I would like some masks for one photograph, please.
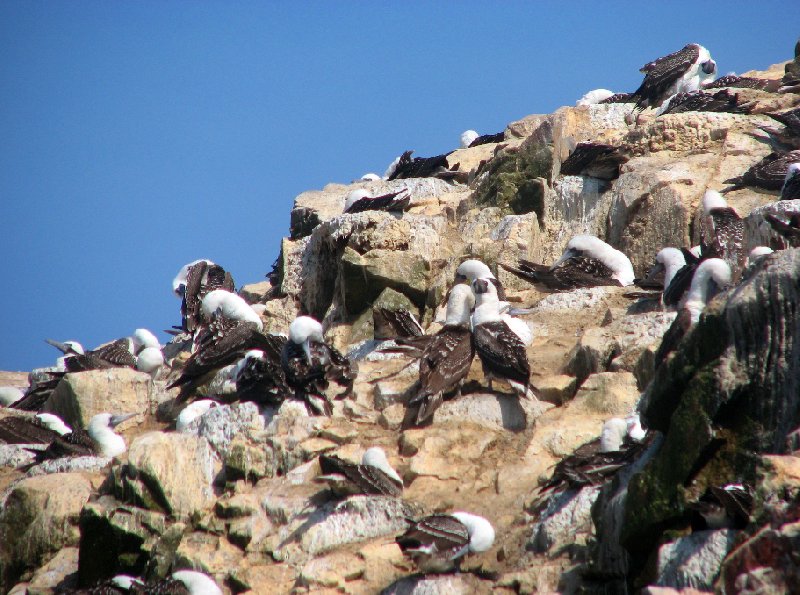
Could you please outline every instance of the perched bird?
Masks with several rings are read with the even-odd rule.
[[[49,444],[58,437],[72,432],[71,428],[65,424],[61,418],[53,414],[45,413],[40,413],[32,418],[19,416],[11,416],[0,419],[0,443],[9,444]]]
[[[479,278],[489,280],[495,287],[500,300],[506,300],[505,290],[500,282],[494,275],[486,264],[479,260],[475,259],[469,259],[464,261],[457,267],[454,281],[456,284],[463,283],[471,284],[475,279]]]
[[[746,257],[743,244],[744,221],[733,208],[729,206],[720,193],[713,190],[706,190],[703,200],[704,225],[702,229],[703,235],[704,255],[715,256],[723,259],[730,265],[736,277],[743,267]]]
[[[697,268],[704,258],[709,258],[706,255],[696,256],[687,250],[682,250],[681,253],[684,259],[684,265],[677,269],[669,282],[665,287],[662,296],[662,302],[665,307],[675,309],[679,308],[691,285],[691,281]]]
[[[766,213],[764,217],[774,231],[779,234],[786,243],[792,247],[800,247],[800,212],[796,211],[794,212],[786,213],[789,217],[786,221],[770,213]]]
[[[711,300],[729,286],[732,278],[730,265],[724,260],[717,258],[710,258],[701,262],[694,273],[689,290],[682,302],[678,315],[664,335],[661,343],[655,355],[655,366],[658,367],[677,346],[693,325],[698,322],[700,315]]]
[[[192,402],[185,407],[176,418],[176,430],[180,432],[184,431],[194,420],[200,418],[213,408],[218,407],[220,404],[216,401],[209,399],[201,399]]]
[[[232,276],[222,267],[208,260],[198,260],[184,266],[173,281],[173,291],[182,299],[181,310],[182,318],[181,331],[194,332],[201,322],[201,316],[200,312],[202,299],[210,292],[217,289],[222,289],[232,292],[236,291]]]
[[[682,92],[690,92],[699,89],[703,83],[712,80],[716,72],[716,64],[707,49],[698,44],[693,43],[687,45],[679,51],[657,59],[643,66],[639,71],[646,75],[640,86],[633,94],[636,104],[634,109],[641,110],[647,107],[657,107],[674,94]]]
[[[405,188],[399,191],[372,197],[366,189],[357,189],[350,192],[345,202],[343,213],[351,214],[373,210],[392,212],[401,212],[408,209],[411,201],[411,196]]]
[[[724,183],[733,185],[721,190],[723,194],[731,191],[750,186],[772,191],[780,191],[784,185],[789,165],[800,161],[800,150],[790,151],[791,152],[778,151],[772,152],[739,176],[725,180]]]
[[[329,415],[332,411],[331,404],[326,392],[332,380],[347,394],[352,387],[354,372],[348,359],[324,341],[322,325],[310,316],[299,316],[289,326],[289,340],[284,344],[282,354],[282,366],[288,386],[294,390],[296,399],[305,401],[308,407],[315,413]]]
[[[31,383],[21,399],[19,399],[9,406],[13,408],[28,411],[39,411],[55,390],[65,373],[63,372],[49,372],[45,373],[44,378],[32,379]],[[28,378],[32,378],[31,374]]]
[[[146,329],[139,329],[135,331],[132,338],[136,360],[136,369],[149,374],[154,377],[157,373],[164,363],[164,358],[160,343],[153,333]]]
[[[780,80],[772,79],[765,79],[753,77],[742,77],[734,74],[730,74],[702,85],[702,89],[735,88],[745,88],[761,90],[769,92],[777,92],[780,86]]]
[[[679,249],[671,247],[667,247],[662,249],[657,253],[654,264],[650,269],[644,278],[634,280],[635,285],[643,289],[657,289],[663,291],[665,287],[669,285],[675,275],[686,263],[686,255]]]
[[[263,405],[279,405],[287,398],[293,396],[294,392],[288,385],[282,365],[282,354],[287,340],[284,336],[274,335],[267,335],[270,342],[269,349],[256,349],[248,351],[237,364],[232,375],[236,385],[236,397],[241,401],[251,401]]]
[[[333,455],[319,455],[319,463],[323,475],[316,477],[315,481],[328,483],[331,490],[338,496],[343,497],[360,494],[367,495],[378,495],[394,497],[402,497],[403,483],[401,478],[388,462],[385,452],[379,447],[371,447],[364,452],[361,464],[353,464]]]
[[[413,421],[418,425],[431,418],[443,401],[445,394],[459,389],[470,368],[475,352],[470,325],[470,316],[475,300],[471,287],[463,284],[454,286],[449,296],[445,323],[423,350],[419,364],[419,387],[416,393],[409,401],[409,407],[418,407]]]
[[[226,318],[233,320],[246,321],[254,323],[259,330],[263,330],[263,323],[257,312],[242,298],[238,295],[226,289],[217,289],[209,292],[202,299],[200,308],[201,320],[206,321],[210,320],[214,314],[218,314]]]
[[[773,126],[761,125],[758,127],[767,133],[781,144],[790,149],[800,149],[800,107],[798,107],[782,112],[774,112],[763,114],[770,117],[783,125],[783,129],[777,128]]]
[[[561,165],[560,171],[562,175],[585,175],[608,181],[615,179],[619,177],[621,165],[628,161],[628,157],[620,151],[620,147],[596,142],[578,143],[570,155]]]
[[[780,200],[793,200],[800,199],[800,157],[797,162],[789,164],[781,191]]]
[[[588,92],[581,97],[576,103],[576,107],[581,106],[598,104],[614,96],[614,92],[607,89],[600,88]]]
[[[480,135],[473,139],[467,147],[467,148],[471,148],[486,144],[500,143],[504,141],[505,137],[505,131],[499,133]],[[462,143],[463,141],[463,134],[462,136]]]
[[[492,390],[492,382],[495,377],[509,383],[514,391],[521,396],[527,396],[530,389],[530,366],[527,357],[524,343],[502,318],[499,309],[496,290],[493,284],[484,279],[477,279],[471,284],[477,301],[481,301],[480,305],[476,307],[472,319],[474,344],[476,352],[482,362],[484,374],[488,382],[489,390]]]
[[[754,501],[752,489],[744,483],[731,483],[721,486],[709,486],[697,502],[688,504],[688,508],[704,520],[701,524],[697,518],[693,524],[698,530],[728,528],[743,529],[748,525]]]
[[[465,512],[455,512],[448,514],[436,514],[425,517],[413,523],[396,541],[403,553],[410,556],[423,573],[441,573],[450,571],[458,565],[461,558],[468,553],[478,553],[487,551],[492,547],[495,537],[495,532],[490,522],[485,518]]]
[[[360,180],[365,181],[380,181],[381,177],[378,175],[374,173],[368,173],[361,176]]]
[[[480,135],[475,131],[470,129],[463,132],[460,137],[460,144],[461,148],[466,148],[470,147],[473,141],[477,139]]]
[[[447,160],[449,153],[427,158],[411,157],[413,151],[406,151],[391,165],[386,175],[387,180],[430,177],[438,177],[444,179],[451,179],[457,177],[458,173],[450,170]]]
[[[749,114],[752,108],[752,104],[739,104],[738,94],[732,94],[726,89],[722,89],[714,93],[707,93],[703,91],[694,91],[687,93],[682,92],[674,95],[657,110],[656,116],[689,112],[719,112],[743,114]]]
[[[549,290],[570,290],[582,287],[609,286],[626,286],[632,284],[635,276],[631,262],[624,254],[594,236],[588,235],[577,235],[570,240],[564,253],[551,267],[520,259],[517,267],[500,262],[497,265],[529,282],[542,285]]]
[[[68,342],[72,345],[63,344],[49,339],[45,341],[65,352],[65,357],[63,361],[65,370],[69,372],[76,372],[117,367],[125,367],[136,368],[136,358],[134,354],[134,342],[130,337],[124,337],[116,340],[90,351],[85,351],[77,344],[80,350],[75,349],[75,342]]]
[[[403,308],[392,309],[381,307],[374,307],[373,312],[374,339],[379,340],[392,339],[398,337],[416,337],[424,335],[424,331],[418,321],[411,312]]]
[[[623,93],[616,93],[607,98],[600,101],[600,104],[627,103],[635,103],[635,98],[633,93],[621,92]]]
[[[114,415],[107,413],[100,413],[91,418],[86,430],[74,429],[70,433],[55,437],[46,450],[36,452],[36,464],[45,460],[65,457],[88,456],[114,457],[124,453],[127,449],[124,439],[118,434],[113,431],[115,427],[137,414]]]

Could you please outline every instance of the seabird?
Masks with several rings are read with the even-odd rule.
[[[616,93],[609,97],[599,102],[601,104],[626,103],[631,103],[635,102],[635,98],[633,93],[624,93]]]
[[[789,164],[781,191],[780,200],[793,200],[800,199],[800,155],[797,162]]]
[[[117,367],[125,367],[136,368],[136,358],[134,354],[134,344],[132,338],[126,337],[111,342],[95,349],[84,352],[82,347],[74,342],[60,343],[46,338],[46,342],[65,352],[64,365],[66,372],[76,372]]]
[[[668,247],[660,250],[656,257],[656,263],[650,270],[644,280],[638,280],[637,285],[644,288],[656,288],[660,284],[662,290],[661,301],[666,308],[677,308],[688,289],[695,271],[701,260],[689,250]]]
[[[124,439],[112,430],[119,424],[136,415],[135,413],[120,415],[114,415],[107,413],[101,413],[92,417],[86,430],[75,429],[71,432],[57,437],[51,442],[46,450],[36,452],[36,463],[40,463],[46,460],[66,457],[87,456],[115,457],[125,452],[127,448]]]
[[[720,193],[713,190],[707,190],[704,195],[703,202],[703,210],[705,218],[704,235],[704,255],[712,255],[723,259],[728,262],[735,273],[741,271],[746,257],[743,245],[744,221],[733,208],[729,206]]]
[[[477,305],[472,320],[475,350],[482,363],[484,374],[488,382],[489,390],[492,390],[492,380],[496,378],[507,381],[520,396],[527,396],[530,389],[530,365],[527,358],[525,345],[521,339],[502,318],[494,285],[485,279],[477,279],[472,283]]]
[[[584,175],[608,181],[615,179],[619,177],[621,165],[628,161],[628,157],[621,152],[619,147],[602,143],[590,142],[578,143],[566,160],[561,164],[560,171],[561,175]]]
[[[211,291],[204,296],[201,302],[200,312],[203,320],[210,320],[215,313],[219,313],[224,317],[233,320],[246,321],[254,323],[259,330],[263,330],[263,322],[257,312],[240,296],[225,289],[217,289]]]
[[[749,254],[747,259],[746,266],[748,267],[752,267],[764,257],[774,252],[771,248],[764,246],[757,246],[752,249]]]
[[[697,90],[704,82],[712,80],[716,70],[716,64],[712,59],[707,49],[698,44],[692,43],[678,51],[658,59],[643,66],[639,71],[645,74],[645,78],[638,89],[633,94],[636,102],[635,109],[641,110],[647,107],[656,107],[662,104],[666,99],[679,92],[689,92]]]
[[[181,582],[188,590],[188,595],[222,595],[222,591],[218,586],[215,581],[205,574],[200,572],[189,570],[181,570],[172,573],[171,578]],[[163,591],[157,591],[160,593]]]
[[[410,206],[411,196],[405,188],[399,191],[372,197],[366,189],[357,189],[350,192],[345,202],[345,206],[343,212],[349,214],[373,210],[392,212],[403,211],[407,210]]]
[[[699,530],[710,529],[721,529],[725,528],[744,529],[749,523],[754,500],[752,491],[750,487],[741,483],[732,483],[721,486],[709,486],[697,502],[691,503],[687,507],[703,519],[703,523],[693,523]]]
[[[600,88],[588,92],[581,97],[576,103],[576,107],[581,106],[598,104],[614,96],[614,92],[607,89]]]
[[[609,286],[627,286],[633,283],[635,275],[630,260],[621,252],[594,236],[588,235],[577,235],[570,240],[564,253],[551,267],[526,260],[520,259],[517,267],[498,262],[499,266],[531,283],[540,284],[550,290],[570,290],[582,287]]]
[[[37,381],[32,381],[22,398],[13,403],[10,407],[16,409],[28,411],[39,411],[43,406],[55,389],[63,377],[65,372],[46,372],[46,379],[41,379]]]
[[[25,393],[23,390],[17,387],[9,386],[0,387],[0,406],[7,407],[12,405],[20,400],[24,397]]]
[[[194,332],[201,321],[200,313],[201,303],[206,294],[217,289],[222,289],[232,292],[236,291],[232,276],[223,267],[207,260],[199,260],[184,266],[173,281],[173,289],[182,299],[181,309],[182,319],[181,329],[190,332]]]
[[[424,336],[424,331],[420,324],[411,312],[404,308],[391,309],[382,307],[374,307],[373,312],[374,340],[383,340],[401,337],[402,338]]]
[[[176,430],[180,432],[184,431],[194,420],[200,418],[213,408],[220,405],[218,402],[210,399],[201,399],[188,404],[180,413],[176,419]]]
[[[132,337],[135,350],[136,364],[136,369],[149,374],[153,377],[157,374],[159,369],[164,365],[164,358],[161,346],[158,340],[153,333],[146,329],[139,328],[135,331]]]
[[[752,108],[752,104],[738,104],[738,94],[732,94],[726,89],[722,89],[714,93],[707,93],[703,91],[684,92],[675,94],[656,111],[657,116],[690,112],[720,112],[740,114],[749,114]]]
[[[305,401],[311,410],[319,414],[331,415],[332,409],[328,396],[324,393],[332,380],[344,389],[344,395],[352,388],[354,372],[348,359],[324,341],[322,325],[311,316],[299,316],[289,326],[289,340],[284,344],[281,360],[287,383],[294,391],[296,399]]]
[[[678,315],[664,335],[661,343],[655,355],[655,366],[658,367],[677,346],[692,326],[698,322],[700,315],[711,300],[729,286],[732,278],[730,265],[724,260],[717,258],[710,258],[701,262],[694,273],[689,290],[682,300]]]
[[[201,572],[183,570],[175,572],[170,576],[153,582],[144,582],[140,579],[124,575],[118,575],[110,579],[100,582],[95,586],[84,589],[58,591],[65,593],[74,593],[82,595],[120,595],[130,593],[137,595],[222,595],[222,591],[211,578]]]
[[[0,419],[0,443],[9,444],[49,444],[58,437],[69,433],[73,430],[62,421],[57,415],[46,413],[39,413],[33,418],[18,416],[11,416]]]
[[[215,315],[209,324],[198,332],[195,338],[195,350],[183,367],[180,377],[171,383],[167,388],[182,387],[177,401],[184,401],[195,388],[210,379],[211,375],[223,367],[234,363],[251,349],[269,349],[272,340],[260,331],[254,322],[229,319]]]
[[[766,79],[751,77],[743,77],[732,74],[729,74],[708,83],[702,85],[702,89],[733,88],[745,88],[761,90],[769,92],[776,92],[780,86],[780,80],[772,79]]]
[[[391,172],[387,171],[387,180],[430,177],[438,177],[444,179],[452,179],[459,176],[459,172],[450,170],[447,159],[451,152],[433,157],[425,158],[417,157],[411,158],[413,151],[406,151],[399,158],[396,164],[390,167]]]
[[[771,112],[763,114],[775,120],[784,126],[783,130],[770,126],[762,125],[758,127],[766,132],[780,143],[790,148],[800,149],[800,106],[783,112]]]
[[[498,133],[481,135],[476,138],[469,144],[468,148],[473,148],[482,145],[487,144],[491,144],[500,143],[504,141],[505,137],[505,131],[503,131]]]
[[[381,179],[382,178],[378,175],[374,173],[368,173],[363,175],[360,179],[363,181],[380,181]]]
[[[505,290],[500,282],[494,275],[486,264],[479,260],[475,259],[469,259],[464,261],[457,267],[454,281],[456,284],[465,283],[471,284],[474,280],[479,278],[488,280],[495,286],[499,300],[506,300]]]
[[[378,495],[394,497],[402,497],[403,481],[389,463],[385,453],[380,447],[370,447],[363,455],[361,464],[354,464],[332,455],[319,455],[319,464],[323,475],[317,477],[315,481],[327,483],[336,496],[343,497],[360,494],[367,495]]]
[[[494,543],[495,532],[490,522],[485,518],[465,512],[455,512],[448,514],[436,514],[425,517],[413,523],[396,541],[403,552],[411,557],[423,573],[441,573],[450,571],[460,563],[460,558],[469,553],[478,553],[488,551]]]
[[[790,163],[800,162],[800,150],[787,152],[777,151],[769,154],[742,174],[724,181],[724,183],[733,185],[722,190],[723,194],[731,191],[750,186],[773,191],[778,191],[782,189]]]
[[[480,136],[477,131],[471,130],[466,130],[461,134],[460,139],[460,143],[461,148],[468,148],[472,143],[475,140]]]
[[[248,351],[238,363],[232,375],[236,385],[236,397],[242,401],[251,401],[263,405],[279,405],[288,397],[293,395],[293,391],[289,388],[281,362],[282,354],[286,341],[286,337],[275,335],[267,335],[271,342],[270,349],[256,349]]]
[[[414,418],[417,425],[421,424],[431,417],[441,404],[445,394],[459,389],[470,368],[475,352],[470,325],[471,310],[475,304],[475,297],[470,286],[461,284],[453,287],[448,300],[445,324],[433,337],[422,353],[419,364],[419,387],[415,396],[410,399],[409,406],[418,408]]]
[[[767,213],[763,216],[775,232],[779,234],[788,245],[792,247],[800,247],[800,212],[796,212],[787,213],[790,217],[786,221],[770,213]]]

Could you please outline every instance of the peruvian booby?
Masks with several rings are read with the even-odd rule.
[[[257,312],[242,298],[238,295],[226,289],[216,289],[207,293],[202,299],[200,309],[201,316],[204,321],[211,319],[212,315],[219,313],[224,317],[229,319],[252,322],[257,326],[259,330],[263,330],[263,322]]]
[[[716,64],[707,49],[697,43],[691,43],[678,51],[662,57],[643,66],[639,71],[645,74],[645,78],[638,89],[633,94],[635,101],[635,109],[641,110],[647,107],[658,107],[668,98],[677,93],[695,91],[704,83],[713,79],[716,72]]]
[[[187,595],[223,595],[222,591],[213,579],[203,573],[190,570],[179,570],[171,574],[171,579],[181,582],[188,591]],[[155,592],[160,593],[164,592],[162,586],[161,590]]]
[[[28,411],[39,411],[52,394],[66,372],[48,372],[45,378],[31,383],[22,398],[13,403],[10,407],[16,409]]]
[[[527,358],[525,346],[522,340],[503,319],[500,312],[495,287],[486,279],[477,279],[471,284],[478,304],[472,317],[474,346],[483,366],[484,375],[488,382],[489,390],[492,390],[492,381],[496,378],[508,382],[517,394],[524,397],[530,392],[530,365]]]
[[[201,329],[195,337],[195,350],[185,364],[179,377],[168,386],[168,388],[181,387],[181,392],[177,400],[184,402],[196,387],[209,380],[211,375],[223,367],[234,363],[251,349],[269,349],[272,341],[259,330],[254,322],[229,319],[222,316],[214,316],[209,324]]]
[[[521,258],[516,267],[498,261],[499,266],[531,283],[538,284],[549,290],[570,290],[582,287],[609,286],[627,286],[633,283],[635,275],[630,260],[621,252],[594,236],[588,235],[577,235],[570,240],[564,253],[552,266],[537,264]]]
[[[689,503],[688,508],[703,519],[702,523],[696,521],[692,524],[699,530],[731,528],[738,529],[744,529],[749,523],[754,501],[753,492],[751,488],[745,484],[739,483],[731,483],[720,486],[709,486],[697,502]]]
[[[773,191],[778,191],[782,189],[790,163],[800,162],[800,150],[790,151],[791,152],[776,151],[769,154],[742,174],[724,181],[724,183],[733,185],[721,190],[723,194],[731,191],[750,186]]]
[[[413,523],[396,541],[403,553],[411,557],[422,572],[429,573],[443,573],[454,569],[459,563],[460,558],[469,553],[479,553],[487,551],[492,547],[495,537],[494,529],[488,520],[480,516],[464,512],[455,512],[448,514],[434,514],[423,518]]]
[[[737,88],[744,88],[761,90],[769,92],[777,92],[780,86],[780,80],[751,77],[743,77],[732,74],[729,74],[708,83],[702,85],[702,89]]]
[[[473,141],[480,137],[477,131],[469,129],[463,132],[460,137],[460,145],[461,149],[470,147]]]
[[[316,477],[315,481],[327,483],[334,494],[340,497],[346,497],[352,495],[378,495],[394,497],[402,497],[403,481],[389,463],[385,453],[380,447],[370,447],[363,455],[361,464],[354,464],[332,455],[319,455],[319,464],[323,475]]]
[[[789,216],[788,220],[784,220],[770,213],[766,213],[764,217],[774,231],[780,235],[785,242],[791,247],[800,247],[800,212],[785,213]]]
[[[781,192],[780,200],[793,200],[800,199],[800,155],[797,162],[789,163]]]
[[[446,158],[451,154],[448,153],[429,158],[411,157],[413,151],[406,151],[399,158],[396,163],[387,170],[387,180],[430,177],[437,177],[443,179],[453,179],[459,176],[459,172],[455,171],[455,167],[451,169]]]
[[[267,335],[271,343],[269,349],[256,349],[248,351],[237,364],[233,376],[236,386],[236,397],[241,401],[250,401],[263,405],[279,405],[288,397],[293,396],[293,391],[289,388],[281,360],[287,338],[277,335]]]
[[[86,430],[74,429],[69,433],[57,437],[51,442],[46,450],[36,452],[36,464],[45,460],[65,457],[88,456],[114,457],[124,453],[127,449],[124,439],[118,434],[113,431],[115,427],[137,414],[114,415],[107,413],[100,413],[91,418]]]
[[[732,276],[730,265],[724,260],[717,258],[710,258],[701,262],[694,273],[689,290],[681,302],[678,315],[664,335],[661,343],[655,355],[655,366],[658,367],[677,346],[693,325],[697,323],[701,314],[710,300],[727,288],[731,282]]]
[[[702,205],[705,218],[702,230],[703,236],[704,256],[709,255],[721,258],[728,262],[734,272],[735,276],[742,270],[746,257],[743,244],[744,221],[733,208],[729,206],[720,193],[713,190],[707,190],[704,195]]]
[[[661,249],[656,255],[655,262],[644,277],[633,280],[635,285],[643,289],[655,289],[663,291],[668,286],[678,270],[686,264],[686,256],[682,250],[671,247]]]
[[[401,212],[405,211],[410,207],[411,197],[406,188],[398,191],[378,196],[371,196],[367,190],[363,189],[357,189],[350,192],[346,200],[343,212],[348,214],[357,213],[373,210],[392,212]]]
[[[481,145],[488,144],[494,144],[503,142],[505,139],[505,131],[503,131],[498,133],[481,135],[471,141],[467,148],[473,148]]]
[[[76,595],[121,595],[129,593],[133,595],[222,595],[222,591],[212,579],[203,573],[187,570],[175,571],[171,576],[154,581],[145,582],[140,579],[125,575],[118,575],[100,582],[93,586],[74,590],[66,589],[59,589],[59,593],[66,595],[74,593]]]
[[[373,314],[374,340],[381,340],[400,338],[424,336],[424,331],[420,324],[411,312],[403,308],[392,309],[383,307],[374,307]]]
[[[135,329],[135,331],[131,338],[133,342],[136,361],[136,369],[151,375],[154,378],[164,363],[164,358],[161,345],[153,333],[146,329]]]
[[[714,93],[709,93],[702,91],[684,92],[675,94],[656,111],[657,116],[690,112],[721,112],[739,114],[749,114],[753,106],[751,103],[739,103],[738,94],[732,94],[726,89],[722,89]]]
[[[627,103],[631,103],[635,102],[635,98],[633,93],[621,92],[623,93],[616,93],[607,98],[600,101],[600,104]]]
[[[76,372],[117,367],[126,367],[135,368],[136,364],[135,347],[133,341],[129,336],[111,342],[92,350],[81,353],[77,351],[72,352],[64,357],[64,366],[67,372]],[[63,344],[47,339],[48,343],[61,349]]]
[[[193,421],[201,417],[213,408],[217,407],[221,404],[211,399],[201,399],[192,402],[185,407],[176,418],[176,423],[175,427],[176,431],[181,432],[185,430]]]
[[[19,416],[11,416],[0,419],[0,443],[9,444],[49,444],[57,438],[73,431],[58,415],[46,413],[40,413],[32,418]]]
[[[619,147],[602,143],[590,142],[578,143],[566,160],[562,162],[560,170],[561,175],[584,175],[608,181],[615,179],[620,175],[620,166],[628,161],[628,157],[620,151]]]
[[[704,258],[709,257],[705,255],[696,256],[687,250],[682,250],[681,253],[684,259],[684,264],[677,269],[662,293],[662,302],[665,307],[673,309],[677,309],[681,304],[691,285],[691,281],[697,268]]]
[[[783,129],[779,129],[772,126],[760,125],[759,128],[767,133],[781,144],[791,149],[800,149],[800,107],[798,107],[782,112],[771,112],[763,114],[768,116],[783,125]]]
[[[299,316],[289,326],[289,340],[284,344],[281,361],[287,384],[294,390],[296,399],[305,401],[309,408],[316,413],[328,415],[332,412],[332,406],[326,392],[332,380],[344,391],[341,396],[348,393],[352,387],[354,372],[348,359],[324,341],[322,325],[311,316]]]
[[[495,287],[500,300],[506,300],[505,290],[500,282],[494,275],[486,264],[479,260],[475,259],[467,259],[460,264],[456,270],[454,282],[457,284],[464,283],[470,284],[477,278],[489,280]]]
[[[434,336],[424,349],[419,362],[419,387],[415,395],[409,401],[409,407],[418,407],[413,421],[418,425],[431,418],[443,401],[445,394],[459,389],[470,368],[475,352],[470,325],[471,310],[475,304],[475,298],[471,286],[461,284],[453,287],[448,300],[445,324]]]
[[[614,96],[614,92],[607,89],[599,88],[586,93],[576,102],[575,106],[582,106],[598,104]]]
[[[182,298],[181,309],[182,320],[181,329],[190,332],[194,332],[201,322],[201,303],[206,294],[216,289],[220,289],[235,292],[235,287],[232,275],[219,265],[207,260],[199,260],[184,266],[173,282],[173,290]]]

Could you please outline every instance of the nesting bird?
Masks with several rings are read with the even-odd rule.
[[[378,196],[371,196],[367,190],[363,189],[357,189],[350,192],[345,202],[343,213],[351,214],[373,210],[392,212],[400,212],[405,211],[410,207],[411,197],[406,188],[393,192]]]
[[[570,240],[564,253],[552,266],[538,264],[521,258],[516,267],[499,261],[499,266],[525,280],[553,291],[574,289],[584,287],[609,286],[626,286],[632,284],[635,276],[631,262],[625,254],[592,235],[577,235]]]
[[[790,164],[800,162],[800,149],[788,152],[782,151],[772,152],[742,174],[726,180],[723,182],[732,185],[722,190],[722,194],[745,187],[755,187],[773,191],[782,191]]]
[[[682,92],[690,92],[699,89],[703,83],[712,80],[716,72],[716,64],[707,49],[696,43],[688,44],[678,51],[659,58],[643,66],[639,71],[646,75],[640,86],[633,94],[636,104],[634,109],[641,110],[647,107],[657,107],[674,94]]]
[[[720,193],[713,190],[707,190],[704,195],[703,202],[703,212],[705,217],[703,231],[704,243],[704,256],[711,255],[724,259],[730,266],[735,275],[741,272],[746,256],[743,245],[744,222],[735,209],[729,206]],[[707,249],[710,254],[705,254]]]
[[[396,541],[403,553],[411,557],[423,573],[441,573],[450,571],[460,563],[460,559],[467,554],[485,552],[492,547],[495,537],[495,532],[490,522],[483,517],[465,512],[455,512],[448,514],[436,514],[425,517],[413,523]]]
[[[389,463],[385,453],[380,447],[371,447],[365,451],[360,464],[353,464],[335,456],[327,455],[320,455],[319,462],[323,475],[317,477],[315,481],[327,483],[332,491],[338,496],[343,497],[360,494],[367,495],[378,495],[394,497],[402,497],[403,481]]]
[[[781,191],[780,200],[793,200],[800,199],[800,159],[797,160],[799,161],[789,164]]]
[[[11,416],[0,419],[0,443],[9,444],[49,444],[59,437],[71,433],[72,429],[64,423],[62,419],[56,415],[48,413],[39,413],[32,418],[17,416]]]
[[[259,330],[263,330],[263,323],[257,312],[242,298],[238,295],[226,289],[216,289],[207,293],[201,301],[200,312],[202,321],[208,321],[216,314],[232,320],[246,321],[254,323]]]
[[[36,464],[48,459],[53,459],[65,457],[88,456],[115,457],[125,452],[127,448],[123,437],[115,432],[113,428],[137,414],[113,415],[109,413],[100,413],[91,418],[86,430],[74,429],[70,432],[63,435],[56,436],[45,451],[36,451]]]
[[[201,259],[183,266],[173,281],[173,292],[182,299],[181,308],[182,320],[181,329],[193,333],[201,323],[201,303],[206,294],[217,289],[223,289],[230,292],[236,291],[232,275],[222,267],[209,260]]]

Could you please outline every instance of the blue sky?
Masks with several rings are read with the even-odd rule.
[[[157,332],[179,322],[179,302],[171,293],[171,279],[185,262],[208,257],[231,270],[238,285],[261,281],[278,253],[280,237],[287,234],[292,199],[301,191],[352,180],[369,171],[382,173],[389,162],[406,148],[423,157],[454,149],[465,128],[493,134],[515,119],[573,104],[586,91],[599,87],[632,92],[642,80],[637,68],[692,41],[707,46],[722,73],[759,68],[791,58],[797,36],[796,19],[787,18],[785,2],[440,3],[292,2],[51,2],[6,0],[0,4],[0,213],[0,370],[26,370],[51,363],[58,353],[42,339],[79,340],[88,348],[145,327]]]

